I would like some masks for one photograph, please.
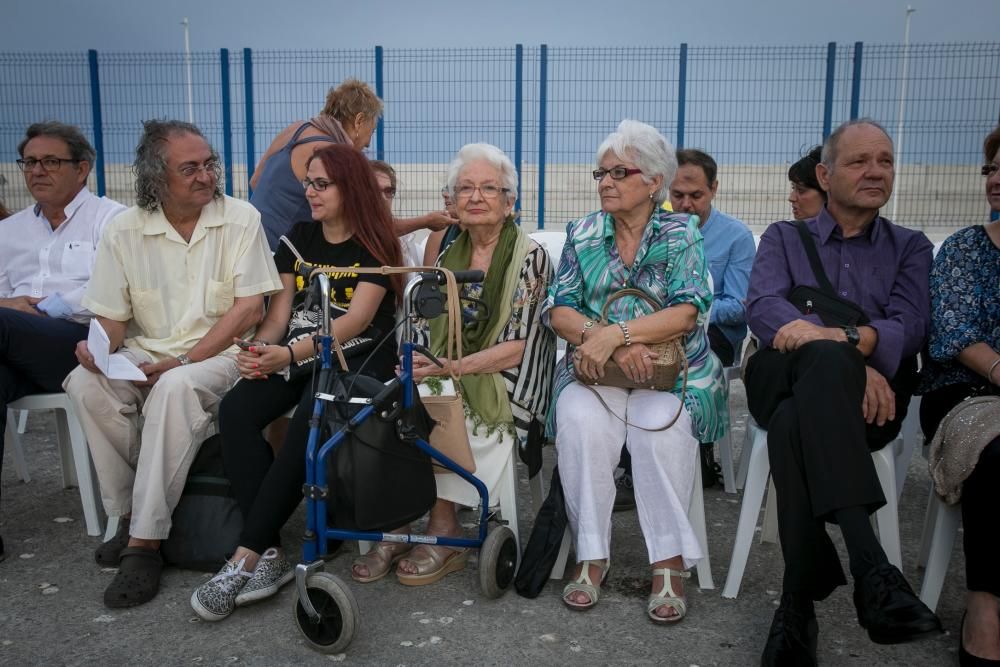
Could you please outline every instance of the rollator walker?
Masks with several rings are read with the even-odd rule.
[[[431,353],[414,341],[418,319],[431,319],[445,312],[446,297],[440,289],[443,284],[457,298],[456,283],[480,282],[485,278],[482,271],[451,272],[440,268],[422,268],[406,286],[403,301],[401,373],[373,397],[336,396],[329,393],[335,376],[334,361],[335,344],[331,329],[329,273],[359,270],[355,268],[323,268],[310,274],[311,289],[317,289],[322,311],[319,334],[320,368],[307,446],[305,483],[303,487],[307,512],[302,563],[296,566],[294,618],[299,629],[313,649],[326,653],[338,653],[347,648],[360,626],[359,609],[350,587],[338,576],[323,570],[330,540],[414,543],[479,549],[478,574],[483,595],[492,599],[503,595],[514,579],[519,553],[513,532],[490,508],[488,490],[482,481],[419,437],[412,443],[418,450],[475,487],[480,497],[478,533],[476,538],[434,536],[339,529],[327,525],[327,499],[330,495],[327,462],[352,431],[377,414],[384,418],[396,412],[405,420],[409,408],[419,401],[412,379],[413,352]],[[361,408],[323,443],[321,434],[325,410],[339,403]],[[375,270],[369,272],[392,273],[394,269]],[[451,312],[460,312],[457,302]],[[386,336],[395,337],[394,329]]]

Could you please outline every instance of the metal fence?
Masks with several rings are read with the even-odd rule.
[[[224,158],[227,192],[245,198],[252,169],[275,135],[290,122],[318,114],[329,88],[350,75],[369,82],[386,104],[370,153],[393,163],[401,174],[397,214],[416,214],[440,207],[439,193],[448,160],[464,142],[485,141],[498,145],[513,158],[520,174],[522,222],[529,227],[556,227],[599,207],[590,173],[597,144],[625,117],[652,123],[678,146],[704,148],[720,162],[718,207],[758,229],[788,215],[786,168],[844,120],[867,115],[883,123],[897,141],[898,221],[938,235],[984,218],[987,211],[978,170],[982,140],[1000,117],[1000,43],[922,44],[909,46],[903,136],[898,136],[904,46],[831,43],[819,46],[771,47],[554,48],[390,49],[315,51],[228,51],[191,53],[0,53],[0,197],[14,210],[31,202],[14,164],[16,146],[29,123],[50,117],[81,126],[99,151],[92,187],[127,204],[134,200],[130,167],[141,120],[156,117],[190,118],[203,129]]]

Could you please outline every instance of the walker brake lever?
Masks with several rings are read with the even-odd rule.
[[[444,364],[425,347],[419,344],[413,344],[413,348],[432,361],[436,365],[440,368],[444,369]]]

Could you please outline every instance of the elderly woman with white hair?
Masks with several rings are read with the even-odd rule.
[[[558,463],[579,565],[563,592],[564,604],[579,611],[595,606],[610,565],[610,524],[615,492],[613,473],[624,441],[633,459],[633,481],[640,523],[652,568],[652,590],[645,612],[654,623],[679,622],[687,611],[682,579],[704,554],[687,516],[694,481],[698,441],[716,441],[726,429],[726,392],[718,359],[711,354],[704,326],[712,300],[701,235],[686,215],[661,210],[677,166],[673,148],[651,125],[625,119],[597,150],[598,168],[594,172],[602,210],[570,223],[558,273],[543,310],[543,320],[568,343],[569,365],[560,365],[555,383],[554,415],[550,415],[550,429],[555,426]],[[649,346],[683,334],[689,369],[685,392],[681,375],[669,390],[629,389],[599,385],[607,360],[612,360],[633,383],[641,384],[653,378],[655,353]],[[612,302],[606,326],[597,321],[609,296],[624,288],[637,288],[654,303],[630,295]],[[679,415],[671,427],[661,430],[674,415]]]
[[[449,167],[448,186],[463,231],[438,259],[438,265],[453,270],[484,270],[484,282],[461,286],[463,321],[462,331],[461,392],[465,405],[466,425],[478,476],[494,498],[501,475],[514,453],[514,444],[520,439],[535,447],[544,436],[545,414],[550,401],[556,337],[540,323],[540,312],[554,271],[545,250],[527,236],[509,217],[517,197],[517,175],[511,160],[496,146],[479,143],[463,146]],[[423,544],[409,551],[411,544],[383,543],[356,561],[352,575],[358,581],[372,581],[398,560],[396,575],[401,583],[413,586],[429,584],[465,566],[468,550]],[[479,504],[477,489],[454,474],[437,475],[438,500],[431,511],[426,533],[446,537],[462,535],[455,508]],[[445,317],[430,321],[430,351],[444,364],[442,369],[423,356],[414,355],[413,370],[417,382],[434,376],[450,377],[457,360],[447,358]]]

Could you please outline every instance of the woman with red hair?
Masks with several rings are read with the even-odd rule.
[[[271,297],[268,311],[253,343],[244,343],[237,359],[241,380],[221,402],[219,420],[225,468],[245,519],[239,547],[219,573],[192,593],[191,605],[200,617],[209,621],[222,620],[236,607],[271,596],[295,575],[280,546],[279,532],[302,499],[305,453],[312,405],[311,368],[316,359],[312,337],[319,324],[321,304],[304,305],[308,286],[301,276],[313,268],[400,266],[402,261],[400,245],[371,167],[362,153],[347,145],[334,145],[317,151],[309,160],[303,185],[313,220],[297,223],[282,241],[274,257],[284,289]],[[401,277],[338,272],[331,274],[331,311],[338,314],[332,325],[334,337],[352,344],[344,350],[350,370],[364,373],[384,381],[393,377],[396,360],[393,332],[395,306],[402,294]],[[262,433],[263,428],[298,404],[283,444],[276,457]],[[391,340],[369,355],[371,348],[387,334]]]

